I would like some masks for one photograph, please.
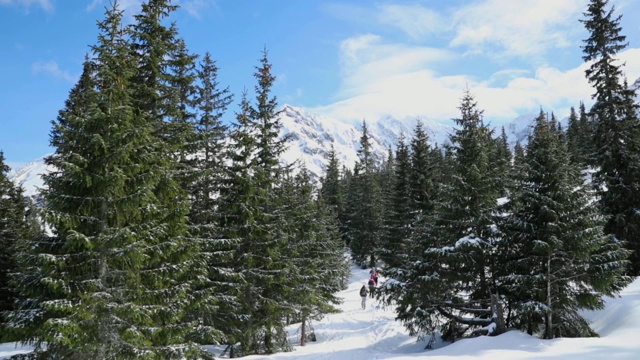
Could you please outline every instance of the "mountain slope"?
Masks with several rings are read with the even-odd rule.
[[[309,113],[300,108],[284,105],[281,112],[281,121],[283,125],[281,135],[289,134],[291,138],[288,149],[283,156],[283,161],[290,163],[297,161],[304,163],[311,174],[313,180],[318,180],[324,173],[327,155],[333,145],[341,163],[351,168],[357,160],[362,123],[354,124],[343,122]],[[408,140],[411,136],[417,120],[413,119],[400,120],[390,117],[386,117],[373,122],[367,122],[371,137],[373,152],[381,156],[386,156],[388,147],[394,148],[403,133]],[[44,163],[44,156],[17,170],[12,173],[12,178],[16,184],[23,186],[27,195],[34,196],[43,185],[40,175],[49,171]],[[443,144],[447,139],[452,127],[443,123],[432,121],[424,121],[425,129],[433,143]]]

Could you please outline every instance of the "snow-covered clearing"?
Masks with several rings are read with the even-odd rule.
[[[465,359],[556,359],[606,360],[640,359],[640,283],[639,278],[622,292],[620,298],[608,299],[606,308],[600,311],[586,313],[587,317],[601,337],[593,338],[541,340],[517,331],[511,331],[496,337],[483,337],[462,340],[435,350],[424,350],[425,344],[409,336],[400,323],[395,322],[393,310],[378,308],[375,302],[368,298],[366,311],[361,309],[359,290],[369,277],[368,271],[353,267],[349,288],[339,294],[346,300],[341,306],[343,313],[326,316],[322,321],[312,323],[317,338],[317,342],[310,342],[304,347],[298,346],[299,336],[297,325],[290,328],[291,340],[294,345],[294,352],[263,356],[250,356],[243,358],[249,360],[360,360],[383,359],[401,360],[410,359],[456,360]],[[28,349],[15,348],[15,344],[0,344],[0,358],[27,351]],[[211,349],[218,355],[219,350]]]

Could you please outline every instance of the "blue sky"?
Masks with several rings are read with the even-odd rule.
[[[496,125],[524,114],[537,113],[541,107],[562,117],[582,100],[589,104],[592,90],[586,82],[580,46],[587,35],[580,21],[589,0],[442,0],[384,1],[352,0],[175,0],[181,7],[172,17],[191,51],[200,54],[209,51],[218,63],[220,82],[238,96],[245,89],[253,90],[253,73],[263,48],[267,47],[277,80],[273,90],[281,104],[289,104],[342,121],[374,121],[384,116],[447,119],[457,116],[459,100],[465,87],[475,95],[487,121]],[[109,0],[0,0],[0,109],[0,148],[12,166],[36,159],[52,151],[48,144],[51,124],[79,75],[84,56],[97,39],[96,21],[102,18]],[[623,14],[622,27],[631,46],[619,57],[626,63],[625,71],[631,82],[640,76],[640,22],[640,2],[632,0],[612,0],[618,14]],[[120,0],[130,22],[139,8],[140,0]],[[235,102],[230,109],[230,117],[237,108]]]

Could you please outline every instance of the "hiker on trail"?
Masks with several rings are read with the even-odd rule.
[[[360,290],[360,294],[362,301],[361,300],[361,305],[362,309],[365,309],[366,307],[366,301],[368,292],[366,287],[367,286],[363,284],[361,289]]]
[[[371,298],[374,298],[375,288],[375,283],[373,279],[374,278],[370,278],[368,283],[369,287],[369,293]]]
[[[376,287],[378,284],[378,272],[376,268],[374,267],[370,272],[371,279],[374,281]]]

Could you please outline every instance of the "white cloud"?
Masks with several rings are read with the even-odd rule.
[[[453,61],[469,61],[450,51],[423,47],[385,43],[380,36],[368,34],[344,40],[340,45],[342,73],[342,83],[334,103],[311,110],[323,115],[349,121],[376,121],[387,114],[398,118],[411,117],[423,117],[442,120],[458,117],[458,105],[464,89],[468,87],[476,97],[479,107],[485,110],[485,118],[495,124],[511,120],[519,115],[536,112],[541,108],[562,117],[568,114],[570,106],[577,106],[581,100],[590,106],[593,90],[585,78],[586,63],[567,69],[562,69],[552,66],[542,66],[525,69],[516,68],[497,71],[482,78],[466,74],[464,64],[451,75],[439,74],[431,69]],[[640,76],[640,49],[629,49],[619,54],[620,63],[626,63],[624,70],[631,83]],[[473,59],[465,66],[474,66]]]
[[[340,45],[341,55],[341,64],[343,79],[342,89],[338,97],[352,96],[369,91],[378,91],[378,87],[382,85],[376,81],[395,77],[402,74],[413,72],[426,67],[431,63],[445,60],[454,56],[446,50],[423,47],[413,47],[400,44],[391,44],[383,43],[380,37],[372,34],[366,34],[344,40]]]
[[[379,6],[378,19],[380,23],[399,28],[415,40],[423,39],[430,34],[444,31],[450,27],[443,16],[434,10],[418,5],[405,5],[385,4]]]
[[[423,45],[432,42],[428,37],[421,45],[403,43],[371,33],[347,38],[340,43],[340,60],[342,81],[333,104],[312,109],[319,113],[345,120],[363,120],[374,121],[386,115],[402,118],[419,116],[435,119],[448,119],[458,116],[459,101],[465,88],[469,88],[485,111],[485,119],[494,122],[508,121],[519,115],[536,112],[541,108],[562,116],[581,101],[590,104],[593,90],[585,79],[585,64],[578,62],[583,28],[579,22],[588,0],[532,0],[525,3],[511,0],[480,0],[466,5],[437,12],[421,6],[380,5],[377,20],[380,24],[401,29],[413,40],[437,33],[440,39],[448,37],[449,48],[440,49]],[[630,49],[620,54],[621,62],[626,62],[625,71],[628,75],[630,83],[640,76],[640,49]],[[558,51],[576,53],[572,63],[555,62],[553,56]],[[492,59],[502,64],[503,69],[497,71]]]
[[[64,80],[68,82],[73,83],[77,80],[76,76],[72,75],[67,71],[60,69],[59,65],[54,61],[49,61],[47,62],[37,62],[32,64],[32,70],[34,74],[38,74],[42,73],[47,74],[60,79]]]
[[[449,45],[456,47],[460,46],[468,48],[472,52],[488,53],[497,56],[519,57],[537,56],[552,48],[560,48],[572,46],[575,32],[582,27],[577,20],[585,8],[586,0],[531,0],[526,2],[509,0],[486,0],[456,9],[451,20],[455,25],[455,34]]]
[[[50,0],[0,0],[0,5],[19,5],[24,7],[28,9],[33,5],[39,6],[43,9],[48,12],[52,12],[54,9],[54,7]]]

